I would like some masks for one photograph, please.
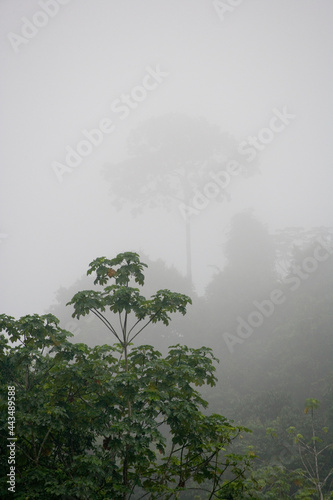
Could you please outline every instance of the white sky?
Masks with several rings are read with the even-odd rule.
[[[252,206],[256,215],[272,229],[288,226],[332,226],[332,87],[333,3],[329,0],[245,0],[221,21],[211,0],[70,0],[25,44],[20,44],[16,53],[7,35],[11,32],[20,36],[25,17],[31,21],[47,0],[0,0],[1,112],[0,270],[2,311],[16,316],[47,310],[57,289],[71,284],[86,271],[89,262],[99,255],[113,256],[120,251],[145,251],[153,258],[159,257],[185,271],[183,222],[178,212],[151,211],[133,220],[126,211],[116,212],[109,202],[108,189],[100,173],[104,165],[122,159],[128,133],[147,118],[173,112],[204,117],[241,142],[268,125],[275,108],[285,108],[297,117],[260,152],[260,174],[231,186],[231,201],[222,205],[212,204],[193,220],[194,280],[200,292],[211,276],[210,264],[221,265],[223,233],[233,213]],[[114,121],[115,129],[71,174],[65,174],[60,184],[51,166],[53,161],[64,162],[66,145],[73,147],[82,139],[82,130],[94,128],[106,116]],[[141,83],[147,68],[157,66],[170,75],[123,121],[110,108],[112,101]]]

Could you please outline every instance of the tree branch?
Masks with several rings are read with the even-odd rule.
[[[91,309],[91,313],[92,312],[98,317],[113,334],[118,340],[121,344],[121,341],[117,333],[114,328],[108,320],[98,311],[94,308]]]

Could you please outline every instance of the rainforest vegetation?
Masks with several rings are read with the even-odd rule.
[[[187,278],[165,264],[134,252],[126,252],[110,257],[98,257],[90,263],[86,276],[79,279],[71,288],[58,290],[57,301],[45,315],[30,314],[18,319],[4,314],[0,316],[1,410],[1,498],[36,499],[203,499],[333,499],[333,406],[332,402],[333,306],[333,270],[331,233],[323,227],[307,231],[300,228],[289,228],[271,236],[262,224],[249,214],[241,214],[234,219],[224,251],[227,258],[225,268],[217,271],[203,296],[198,296]],[[15,491],[10,490],[10,469],[15,476]]]

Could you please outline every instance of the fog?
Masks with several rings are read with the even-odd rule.
[[[332,65],[331,61],[333,4],[328,0],[270,0],[246,0],[223,12],[218,2],[193,0],[141,1],[75,0],[49,3],[45,0],[2,0],[0,7],[2,77],[1,82],[1,154],[2,164],[0,242],[1,264],[1,310],[15,316],[48,311],[60,287],[70,287],[85,273],[90,261],[102,254],[110,257],[127,250],[145,254],[152,260],[161,259],[185,276],[186,270],[185,218],[180,208],[185,199],[171,198],[165,186],[180,191],[173,183],[188,179],[186,198],[195,210],[190,214],[192,271],[195,291],[202,296],[214,276],[226,263],[224,248],[234,214],[248,210],[272,233],[287,227],[332,227]],[[207,173],[220,171],[231,160],[239,162],[240,170],[207,199],[198,199],[193,206],[193,197],[212,180]],[[136,191],[140,194],[133,203],[129,201]],[[202,165],[207,167],[205,177],[200,174]]]
[[[333,499],[333,374],[332,370],[333,252],[332,140],[333,120],[333,2],[329,0],[0,0],[1,103],[0,264],[0,382],[2,407],[7,409],[0,416],[0,470],[0,498],[8,498],[6,479],[15,492],[15,462],[17,485],[30,498],[149,498],[209,499],[290,498]]]

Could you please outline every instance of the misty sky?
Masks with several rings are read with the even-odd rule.
[[[0,245],[1,312],[17,316],[47,310],[59,286],[68,286],[85,273],[90,261],[99,256],[113,257],[120,251],[145,251],[152,259],[161,258],[185,273],[184,222],[179,211],[149,210],[134,219],[126,208],[117,212],[110,202],[109,185],[101,174],[105,164],[117,162],[126,157],[126,141],[131,131],[150,118],[174,113],[203,118],[230,134],[238,145],[259,133],[267,143],[256,153],[260,172],[230,186],[231,200],[222,204],[212,203],[192,219],[193,250],[193,275],[198,291],[202,293],[212,274],[211,264],[221,266],[224,237],[233,214],[248,207],[271,231],[288,226],[333,226],[332,213],[332,89],[333,3],[329,0],[244,0],[223,15],[210,0],[39,0],[0,0],[1,57],[1,194]],[[85,137],[81,131],[95,129],[105,118],[112,122],[112,131],[104,134],[102,143],[92,149],[79,165],[59,178],[52,166],[54,162],[65,163],[66,147],[75,148]],[[275,110],[292,116],[280,132],[260,132],[272,122]],[[144,83],[150,87],[145,94],[135,89],[138,99],[133,107],[129,104],[120,112],[119,103],[123,96]],[[31,28],[32,19],[43,27]]]

